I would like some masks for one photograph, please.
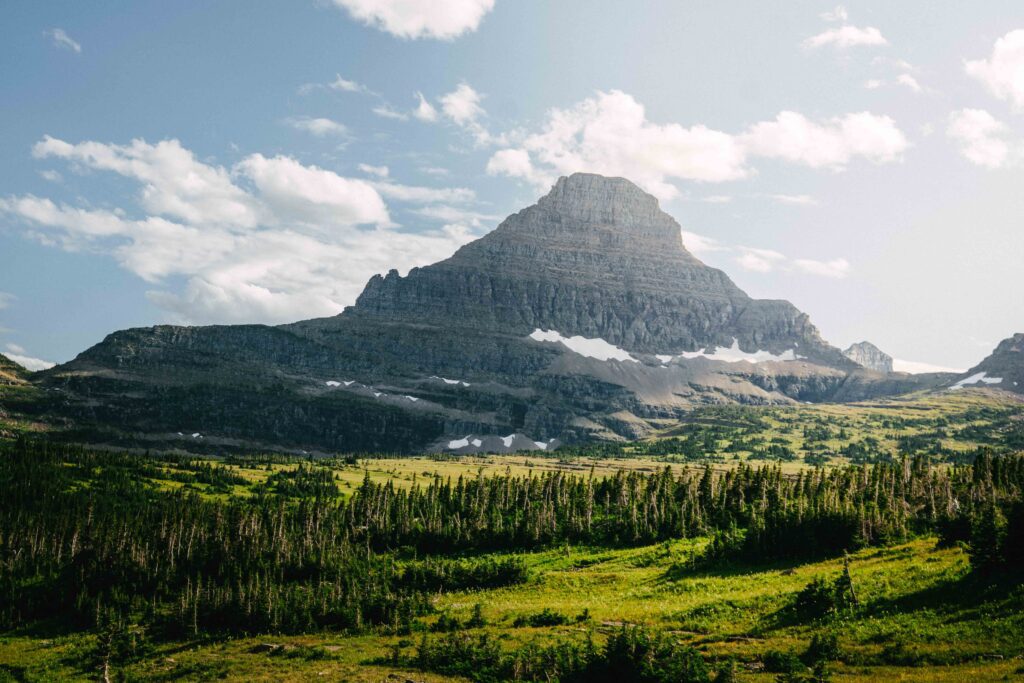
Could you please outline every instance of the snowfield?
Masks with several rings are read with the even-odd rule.
[[[600,338],[590,339],[581,336],[565,337],[555,330],[547,331],[538,328],[528,336],[535,341],[556,343],[560,343],[571,351],[583,356],[603,361],[615,360],[629,362],[639,362],[626,351]]]

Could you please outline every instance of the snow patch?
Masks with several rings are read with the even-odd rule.
[[[202,438],[202,436],[201,434],[197,432],[198,433],[192,433],[191,436],[193,438]]]
[[[666,365],[670,363],[673,358],[673,355],[657,355],[655,356],[661,363]]]
[[[998,384],[1002,382],[1002,378],[994,378],[987,377],[987,373],[983,371],[970,376],[957,382],[951,386],[949,390],[958,390],[964,388],[965,386],[978,384],[980,382],[986,384]]]
[[[415,402],[421,399],[419,399],[419,398],[407,395],[406,394],[405,398],[411,401]]]
[[[604,361],[613,360],[633,362],[639,362],[626,351],[600,338],[590,339],[581,336],[565,337],[555,330],[547,331],[538,328],[528,336],[535,341],[545,342],[560,343],[571,351],[583,356]]]
[[[468,387],[472,385],[471,384],[461,380],[455,379],[450,379],[438,376],[431,376],[431,379],[439,380],[449,385],[460,385],[464,387]]]
[[[481,439],[473,439],[470,443],[475,447],[480,447],[483,443]]]
[[[505,437],[501,437],[503,444],[506,448],[510,447],[516,435],[515,433],[512,434]]]
[[[709,354],[707,350],[691,352],[684,352],[680,354],[683,358],[689,359],[702,358],[730,363],[744,361],[754,363],[774,361],[775,362],[794,361],[804,357],[797,356],[794,349],[788,349],[779,354],[774,354],[769,351],[761,350],[751,353],[740,350],[737,338],[733,338],[732,344],[730,348],[717,347]]]
[[[469,445],[469,436],[465,437],[465,438],[456,440],[452,440],[448,442],[448,448],[453,450],[465,447]],[[475,441],[473,445],[478,445]]]
[[[337,387],[341,386],[341,382],[330,380],[332,381],[327,381],[325,382],[326,386],[331,387]]]

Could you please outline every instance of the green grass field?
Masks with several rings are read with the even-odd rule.
[[[841,657],[833,668],[835,680],[882,681],[1024,680],[1024,587],[977,583],[968,577],[967,558],[960,549],[936,549],[934,539],[924,538],[896,547],[865,550],[851,557],[851,571],[861,606],[850,613],[800,625],[787,614],[795,595],[816,576],[835,577],[842,569],[842,561],[736,569],[710,573],[680,570],[681,561],[701,543],[698,539],[625,550],[565,548],[524,555],[532,574],[528,584],[502,589],[438,595],[434,600],[438,614],[420,620],[426,630],[443,615],[466,621],[478,603],[488,625],[465,632],[490,634],[508,647],[525,642],[583,638],[588,633],[598,640],[626,624],[641,624],[665,630],[704,653],[711,661],[737,657],[741,680],[772,681],[776,675],[762,671],[764,655],[772,650],[801,654],[814,632],[837,634]],[[343,635],[271,636],[214,641],[159,643],[145,658],[118,671],[127,680],[340,680],[363,681],[403,680],[434,681],[446,678],[373,662],[388,658],[397,646],[409,651],[421,635],[406,636]],[[0,638],[0,669],[11,680],[51,681],[95,680],[95,672],[81,666],[95,636],[46,630],[45,625],[32,632],[7,633]],[[548,609],[568,617],[567,625],[547,627],[514,627],[514,619]],[[589,619],[575,621],[587,609]]]

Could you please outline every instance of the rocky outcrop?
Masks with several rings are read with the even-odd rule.
[[[867,341],[863,341],[852,345],[843,351],[843,355],[864,368],[884,373],[889,373],[893,371],[893,358],[879,349],[874,345]]]

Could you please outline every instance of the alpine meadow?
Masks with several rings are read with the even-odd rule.
[[[0,519],[0,681],[255,681],[643,683],[1024,682],[1024,331],[1021,291],[1024,27],[1012,1],[958,7],[919,2],[781,6],[648,1],[379,0],[39,3],[16,1],[0,12]]]

